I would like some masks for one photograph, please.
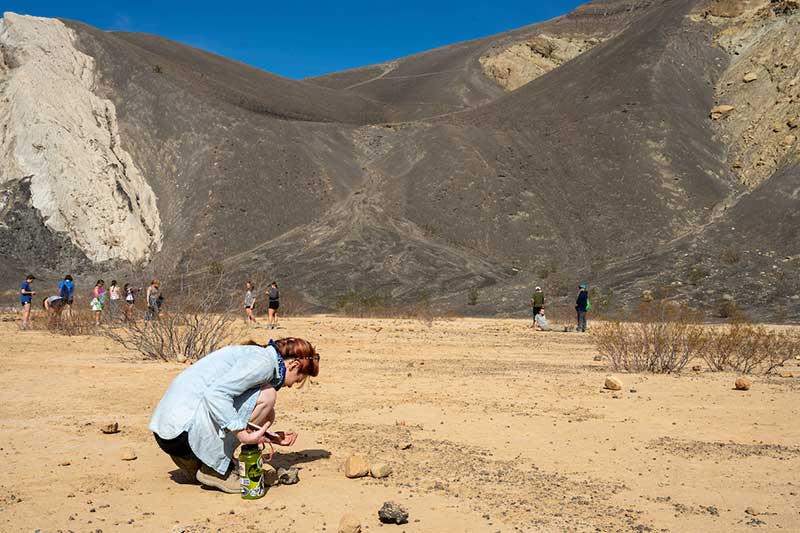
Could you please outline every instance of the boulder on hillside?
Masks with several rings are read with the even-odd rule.
[[[713,120],[718,120],[726,116],[735,109],[735,107],[727,104],[719,105],[713,107],[710,112],[710,118]]]

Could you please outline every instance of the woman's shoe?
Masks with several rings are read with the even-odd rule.
[[[206,486],[215,488],[226,493],[236,494],[241,493],[241,485],[239,476],[235,468],[230,468],[226,475],[221,475],[203,463],[196,475],[197,481]]]
[[[175,456],[170,456],[175,465],[180,469],[184,476],[190,483],[197,483],[197,474],[202,464],[197,458],[187,459]]]

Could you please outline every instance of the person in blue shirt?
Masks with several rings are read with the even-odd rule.
[[[31,308],[32,296],[36,294],[31,285],[35,278],[32,274],[27,274],[25,281],[21,284],[20,291],[20,301],[22,308],[22,329],[29,329],[31,321]]]
[[[319,356],[312,344],[302,339],[290,337],[271,341],[266,346],[252,342],[247,345],[224,347],[207,355],[186,369],[174,379],[156,408],[149,425],[159,446],[181,470],[188,480],[229,493],[240,493],[241,487],[233,453],[240,443],[252,445],[270,443],[286,446],[293,445],[298,435],[293,432],[265,433],[275,421],[275,404],[277,392],[283,388],[303,383],[308,376],[317,376],[319,371]]]
[[[74,301],[74,286],[73,277],[70,275],[66,275],[62,281],[58,284],[59,296],[64,300],[65,306],[66,316],[71,316],[72,312],[72,305]]]
[[[584,284],[580,284],[579,291],[576,301],[577,321],[577,327],[576,331],[581,332],[586,332],[586,315],[589,307],[587,286]]]

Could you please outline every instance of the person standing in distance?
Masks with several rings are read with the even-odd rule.
[[[586,316],[589,306],[588,292],[585,284],[581,284],[579,287],[579,292],[576,301],[577,323],[577,327],[576,331],[581,332],[586,332]]]
[[[109,318],[112,322],[117,320],[120,306],[122,299],[122,295],[121,290],[117,283],[117,280],[112,280],[111,284],[109,288]]]
[[[35,278],[32,274],[27,274],[25,281],[21,284],[20,291],[20,301],[22,308],[22,322],[21,326],[22,330],[30,328],[31,318],[31,308],[32,296],[36,295],[36,292],[32,290],[32,286],[31,285]]]
[[[246,291],[244,299],[244,307],[246,315],[246,323],[249,325],[256,325],[256,320],[254,314],[254,309],[256,298],[254,291],[255,287],[252,281],[248,280],[245,286]]]
[[[104,287],[104,280],[101,279],[96,282],[96,286],[93,290],[93,298],[90,303],[90,307],[95,317],[95,325],[99,326],[101,322],[101,317],[103,309],[105,305],[106,297],[106,291]]]
[[[145,321],[156,319],[158,316],[160,306],[159,302],[160,294],[160,280],[154,279],[148,287],[145,294],[146,306]]]
[[[536,286],[531,298],[532,314],[532,323],[531,327],[535,327],[536,318],[539,314],[541,310],[544,306],[545,299],[544,294],[540,286]]]
[[[271,330],[277,328],[277,317],[279,306],[279,293],[278,286],[276,281],[272,281],[271,285],[267,291],[268,299],[268,326]]]
[[[74,289],[75,287],[72,276],[68,274],[64,278],[58,285],[59,295],[63,300],[65,305],[64,310],[65,314],[69,319],[72,315],[72,305],[74,302]]]

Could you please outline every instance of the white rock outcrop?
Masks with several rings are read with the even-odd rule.
[[[32,202],[50,229],[68,234],[71,240],[93,261],[116,259],[135,261],[146,260],[162,246],[161,226],[155,195],[127,152],[121,148],[114,103],[94,95],[95,67],[94,59],[76,49],[74,32],[58,20],[5,13],[0,22],[0,148],[0,186],[29,176]]]

